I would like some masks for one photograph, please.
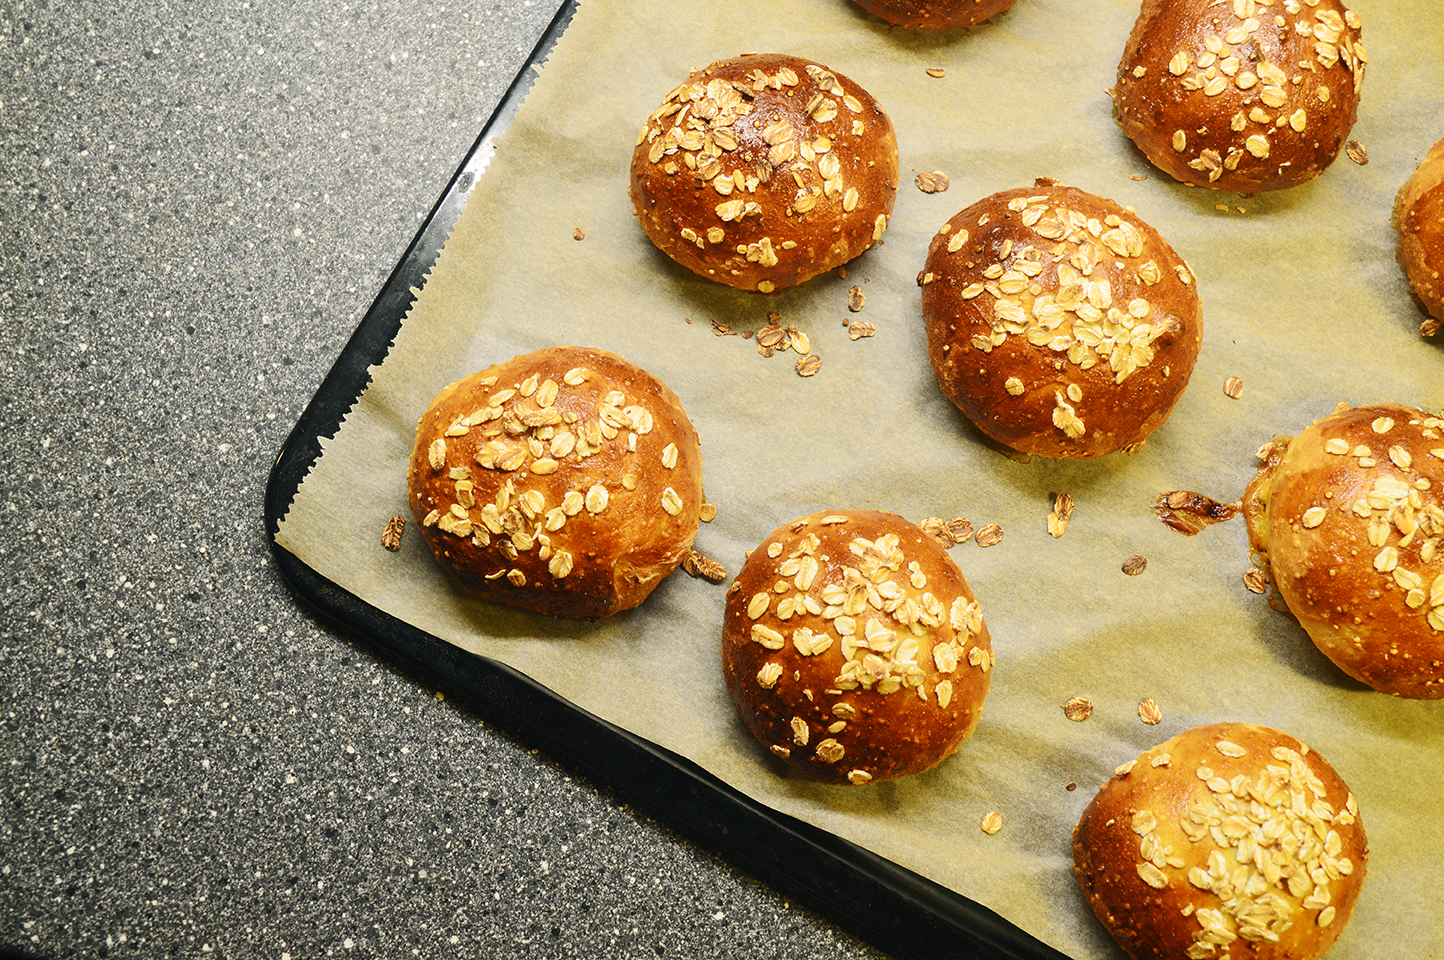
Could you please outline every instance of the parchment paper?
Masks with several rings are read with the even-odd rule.
[[[1115,128],[1107,96],[1137,0],[1023,0],[991,25],[938,35],[896,31],[840,0],[632,2],[585,0],[489,165],[375,380],[304,483],[280,529],[279,544],[340,587],[428,632],[516,667],[582,707],[689,758],[759,801],[852,840],[994,909],[1041,939],[1078,958],[1118,955],[1075,889],[1068,843],[1077,815],[1117,764],[1193,725],[1231,719],[1275,725],[1305,740],[1332,762],[1356,792],[1373,849],[1364,896],[1333,957],[1439,956],[1440,922],[1430,904],[1444,887],[1444,704],[1400,701],[1363,689],[1323,660],[1294,621],[1241,584],[1250,563],[1241,519],[1186,537],[1163,527],[1149,507],[1162,492],[1183,488],[1234,501],[1254,471],[1256,448],[1348,402],[1397,401],[1437,410],[1444,401],[1444,354],[1416,333],[1421,316],[1393,259],[1392,195],[1444,129],[1444,25],[1435,0],[1356,0],[1371,61],[1355,136],[1370,151],[1367,166],[1341,158],[1320,180],[1284,193],[1249,198],[1181,186],[1149,167]],[[998,660],[980,729],[952,760],[924,776],[862,788],[823,787],[788,776],[736,721],[720,680],[718,641],[725,587],[676,573],[640,609],[592,626],[564,623],[474,602],[448,584],[411,530],[395,555],[378,546],[382,526],[405,508],[405,469],[417,417],[442,385],[494,361],[557,342],[613,349],[661,377],[683,400],[704,442],[706,490],[719,515],[702,529],[697,547],[736,572],[747,550],[778,525],[821,508],[857,507],[1002,525],[1001,544],[952,548],[985,608]],[[1083,463],[1009,460],[987,447],[938,391],[926,359],[916,280],[930,234],[962,206],[1045,174],[1135,207],[1194,267],[1205,306],[1204,346],[1190,386],[1170,421],[1136,454]],[[691,276],[653,250],[631,214],[626,168],[641,122],[690,70],[747,50],[791,52],[829,65],[872,91],[898,128],[904,181],[884,244],[835,274],[773,297],[736,292]],[[773,310],[808,334],[823,367],[808,380],[794,372],[795,353],[762,358],[751,340],[713,334],[712,320],[755,331]],[[1076,514],[1061,540],[1048,536],[1044,519],[1059,491],[1076,498]],[[928,196],[912,186],[915,174],[936,169],[952,178],[949,191]],[[1091,698],[1095,712],[1079,724],[1059,709],[1074,695]],[[1135,712],[1142,697],[1156,698],[1165,719],[1148,727]],[[876,337],[849,341],[850,319],[875,323]],[[1126,577],[1119,567],[1134,554],[1148,558],[1144,573]],[[855,316],[845,306],[855,283],[868,299]],[[993,809],[1005,825],[991,837],[978,824]],[[1244,381],[1241,398],[1224,396],[1228,376]]]

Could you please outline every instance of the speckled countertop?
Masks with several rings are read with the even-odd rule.
[[[774,957],[879,957],[853,934],[720,859],[702,839],[678,832],[513,732],[493,726],[479,709],[315,617],[276,573],[263,527],[263,491],[276,452],[557,8],[553,0],[476,0],[442,7],[394,1],[293,5],[264,2],[14,3],[0,9],[0,525],[0,952],[37,957]]]

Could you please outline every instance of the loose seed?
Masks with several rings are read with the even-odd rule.
[[[976,542],[981,547],[988,547],[998,544],[1003,538],[1003,531],[999,524],[986,524],[983,528],[979,529],[976,535]]]
[[[392,552],[399,550],[402,535],[406,522],[404,517],[398,515],[391,518],[386,525],[382,533],[381,542],[385,549]]]
[[[1093,705],[1090,700],[1084,697],[1073,697],[1062,705],[1062,709],[1068,720],[1075,722],[1081,722],[1089,718],[1093,710]]]
[[[1162,712],[1154,699],[1150,698],[1145,698],[1138,704],[1138,714],[1143,723],[1150,725],[1155,725],[1161,722],[1162,718]]]
[[[1136,576],[1144,572],[1147,564],[1146,558],[1141,555],[1136,555],[1127,559],[1122,566],[1122,572],[1130,576]]]
[[[949,186],[949,179],[946,174],[940,171],[919,173],[915,179],[916,186],[924,193],[932,194],[946,191]]]
[[[726,578],[726,569],[721,563],[702,554],[694,549],[689,549],[683,558],[681,565],[689,575],[719,582]]]
[[[984,833],[991,835],[996,834],[1002,827],[1003,823],[1001,815],[996,811],[991,811],[984,816],[981,822],[980,827]]]

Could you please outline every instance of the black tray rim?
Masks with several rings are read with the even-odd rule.
[[[580,0],[564,0],[288,436],[273,462],[264,496],[264,521],[272,559],[294,593],[327,620],[380,648],[415,671],[465,693],[514,732],[522,733],[625,797],[704,838],[732,865],[763,875],[771,885],[889,953],[905,957],[983,960],[1067,960],[1066,956],[980,904],[849,841],[755,801],[696,764],[591,713],[501,661],[469,653],[372,606],[315,571],[277,543],[279,527],[301,485],[321,453],[321,439],[333,437],[369,382],[369,367],[382,362],[494,148],[492,144],[516,116],[536,74],[575,16]]]

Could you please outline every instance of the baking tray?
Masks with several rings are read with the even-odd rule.
[[[501,134],[515,117],[539,68],[571,22],[579,0],[564,1],[295,425],[274,462],[265,494],[264,516],[275,562],[292,588],[317,611],[424,674],[467,694],[508,726],[702,838],[738,867],[762,876],[789,895],[896,955],[909,956],[1060,960],[1065,956],[981,905],[848,841],[760,804],[684,758],[593,715],[500,661],[466,652],[372,606],[321,575],[275,543],[279,525],[300,486],[321,453],[322,438],[333,436],[369,381],[368,368],[382,361]]]

